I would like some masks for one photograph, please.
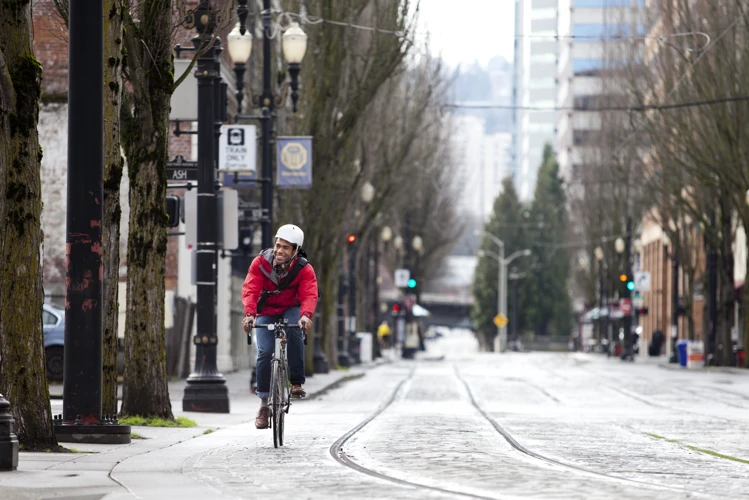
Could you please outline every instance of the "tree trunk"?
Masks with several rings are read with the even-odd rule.
[[[102,407],[102,414],[109,415],[118,413],[117,402],[118,309],[118,292],[120,257],[120,222],[121,216],[120,191],[124,162],[121,153],[120,124],[120,108],[122,93],[122,67],[121,63],[122,45],[122,6],[118,0],[104,0],[105,23],[104,48],[105,65],[104,70],[104,187],[103,227],[104,289]]]
[[[128,55],[128,71],[132,88],[133,107],[123,106],[123,142],[128,162],[130,209],[127,260],[128,269],[127,286],[127,314],[125,330],[125,368],[121,414],[173,418],[167,382],[165,334],[165,279],[167,236],[167,217],[165,209],[166,179],[166,164],[168,160],[168,127],[171,95],[173,90],[173,70],[171,47],[171,30],[172,20],[171,3],[166,0],[154,0],[139,4],[141,22],[137,25],[126,12],[124,44]]]
[[[743,325],[742,323],[743,344],[745,359],[745,368],[749,368],[749,363],[746,363],[746,356],[749,350],[749,285],[746,280],[749,279],[749,252],[746,252],[746,265],[745,269],[747,270],[742,291],[742,306]],[[743,223],[745,232],[749,237],[749,224]]]
[[[46,373],[41,316],[43,293],[40,247],[42,243],[41,216],[42,205],[40,171],[41,151],[38,140],[37,128],[41,90],[41,66],[34,56],[32,46],[33,34],[31,1],[0,2],[0,222],[0,320],[0,391],[11,403],[19,440],[28,447],[49,447],[57,445],[53,429]]]
[[[732,208],[728,206],[727,197],[724,192],[720,202],[721,244],[719,259],[719,297],[717,327],[715,345],[715,361],[718,366],[729,366],[733,364],[733,355],[731,335],[731,330],[734,325],[735,292],[734,283],[734,275],[733,232]]]
[[[335,298],[337,295],[338,269],[334,266],[322,264],[318,278],[318,285],[320,289],[321,300],[319,306],[320,307],[322,331],[321,338],[315,340],[321,342],[322,347],[328,358],[328,363],[331,368],[335,368],[338,364],[337,333],[337,323],[336,319],[337,311],[337,302]]]

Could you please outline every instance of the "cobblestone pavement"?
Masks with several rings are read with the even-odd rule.
[[[271,431],[255,430],[252,421],[257,401],[247,398],[235,406],[245,412],[228,417],[206,416],[217,431],[205,436],[198,432],[181,441],[175,433],[167,445],[157,445],[158,435],[142,444],[141,454],[120,449],[121,459],[106,467],[108,455],[83,455],[77,461],[101,464],[111,484],[107,488],[102,477],[93,475],[86,493],[108,492],[106,498],[214,498],[254,498],[272,493],[290,499],[536,498],[541,499],[594,498],[749,498],[749,448],[745,445],[749,429],[749,375],[665,370],[652,363],[627,363],[594,355],[536,353],[480,354],[470,336],[451,335],[430,346],[430,352],[416,361],[395,360],[316,398],[294,403],[286,421],[285,447],[274,450]],[[377,415],[342,444],[343,456],[361,470],[344,466],[332,456],[331,446],[373,415]],[[55,468],[56,473],[76,469],[69,461]]]

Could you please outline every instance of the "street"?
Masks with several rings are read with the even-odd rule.
[[[648,360],[626,363],[596,355],[568,353],[478,353],[476,342],[468,335],[455,333],[433,342],[416,362],[397,360],[365,371],[359,376],[293,405],[286,421],[285,447],[274,450],[271,431],[255,430],[253,421],[257,403],[237,381],[232,388],[232,414],[226,415],[183,413],[199,423],[197,429],[132,428],[146,438],[125,446],[77,445],[78,450],[99,452],[68,455],[22,452],[18,472],[0,474],[2,499],[48,498],[55,496],[98,498],[252,498],[272,494],[287,498],[403,498],[740,498],[749,495],[749,458],[744,437],[749,433],[749,379],[741,373],[669,370]]]

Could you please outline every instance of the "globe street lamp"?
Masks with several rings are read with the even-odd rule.
[[[261,206],[263,211],[262,226],[262,248],[270,248],[273,244],[273,178],[272,153],[274,108],[283,107],[290,86],[293,108],[293,112],[297,111],[299,76],[302,60],[307,50],[307,36],[296,22],[292,22],[285,31],[281,41],[283,55],[288,65],[287,69],[291,80],[284,83],[278,95],[273,93],[272,84],[273,64],[271,54],[271,45],[273,36],[271,0],[263,0],[263,8],[261,15],[263,30],[263,90],[261,95],[255,96],[249,87],[250,101],[254,107],[261,109],[261,116],[236,114],[235,121],[242,119],[252,119],[261,121],[261,154],[262,162],[260,179],[254,181],[262,184]],[[252,43],[242,38],[246,30],[245,20],[247,15],[244,9],[241,14],[239,8],[246,9],[247,0],[240,0],[238,9],[239,25],[239,35],[232,36],[229,43],[235,43],[236,59],[230,44],[230,53],[234,62],[241,64],[246,61],[245,54],[249,57]],[[238,80],[237,87],[245,87]]]
[[[253,45],[253,38],[238,22],[232,31],[227,35],[227,44],[230,57],[234,63],[234,69],[236,77],[236,83],[237,115],[242,114],[242,103],[244,95],[244,76],[246,69],[246,63],[250,57]]]
[[[399,252],[403,250],[404,245],[404,241],[402,237],[403,236],[398,235],[394,238],[393,243],[393,245],[395,249]]]

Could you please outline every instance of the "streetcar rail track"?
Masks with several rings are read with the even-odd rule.
[[[402,485],[420,489],[425,489],[449,495],[457,495],[470,498],[486,500],[495,500],[499,497],[489,497],[452,489],[418,483],[391,476],[360,465],[345,453],[344,446],[348,440],[352,437],[391,406],[397,399],[406,383],[411,380],[415,372],[415,367],[404,380],[402,380],[396,387],[388,401],[379,408],[372,414],[336,441],[330,448],[330,453],[335,460],[343,465],[366,475]]]
[[[358,463],[350,456],[345,453],[344,446],[350,439],[383,413],[397,401],[407,383],[414,377],[415,367],[396,387],[389,399],[372,414],[353,428],[332,444],[329,450],[332,457],[341,464],[363,474],[393,483],[418,489],[424,489],[449,495],[486,500],[496,500],[502,496],[486,496],[457,489],[425,484],[392,476],[364,466]],[[533,459],[555,466],[599,478],[604,478],[610,481],[647,487],[653,490],[687,493],[693,496],[710,497],[707,493],[664,485],[654,484],[650,482],[608,474],[540,454],[525,447],[520,443],[478,404],[469,385],[460,373],[456,365],[453,365],[454,370],[457,377],[464,386],[471,404],[514,449]]]
[[[468,395],[470,402],[477,410],[512,447],[518,451],[530,457],[546,463],[572,470],[576,472],[605,478],[609,480],[642,486],[647,486],[648,488],[688,493],[692,495],[697,495],[710,496],[703,492],[697,492],[692,490],[664,485],[660,485],[645,481],[612,475],[560,460],[532,451],[521,444],[485,410],[479,405],[472,392],[468,383],[462,376],[456,365],[454,365],[454,370],[458,379],[462,382]]]

